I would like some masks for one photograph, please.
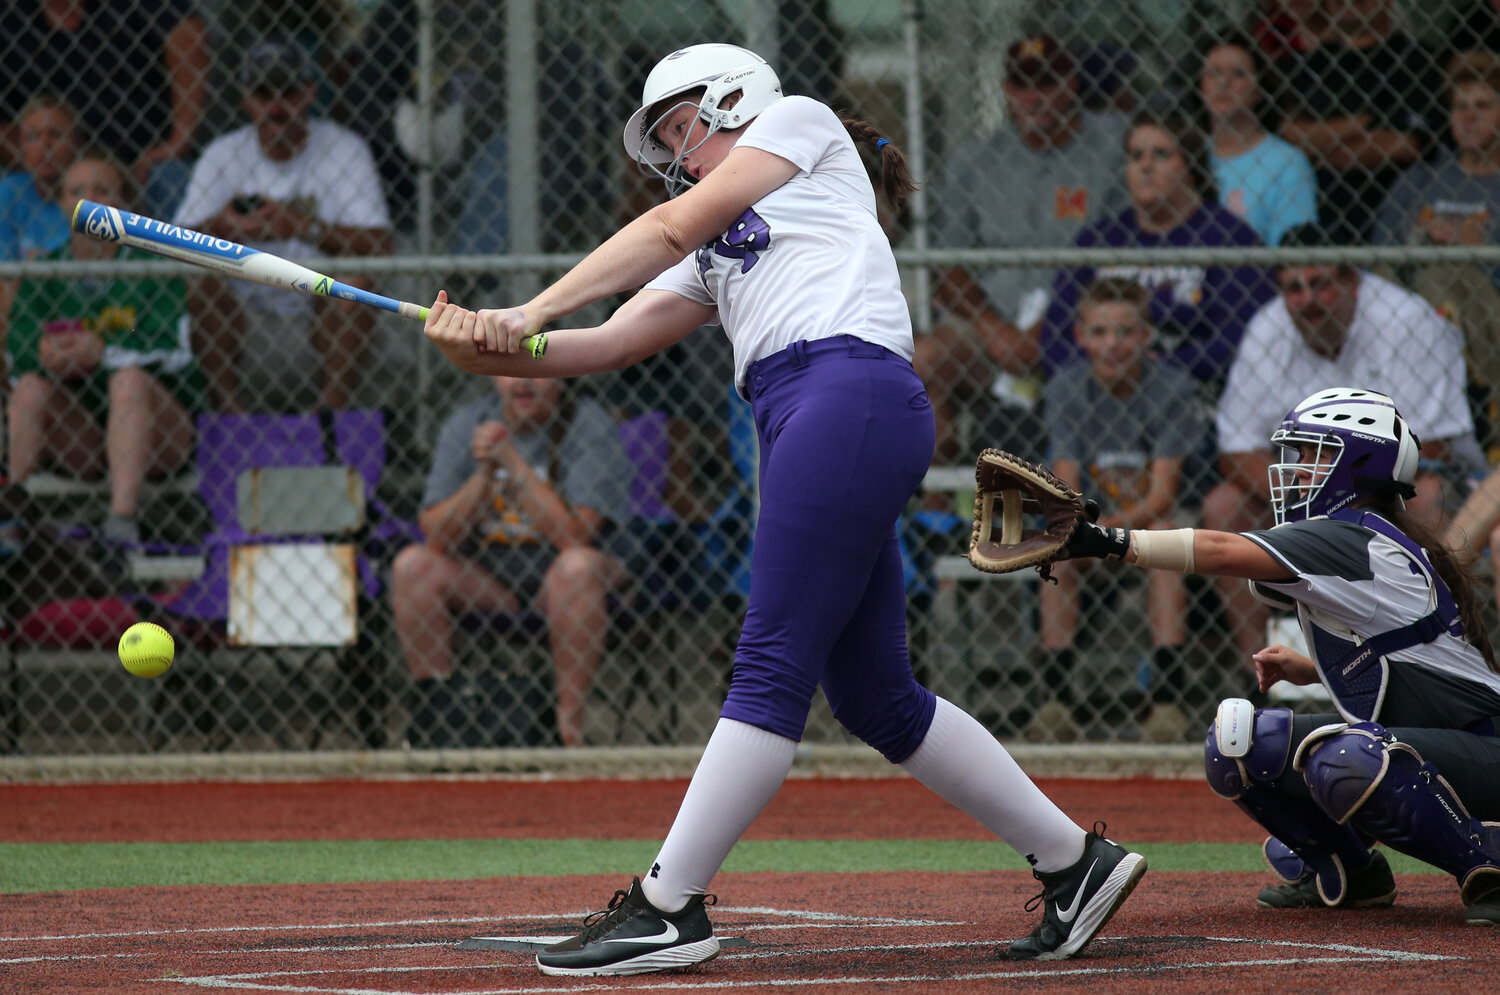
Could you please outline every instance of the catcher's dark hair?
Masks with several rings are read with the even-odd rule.
[[[1085,287],[1080,296],[1075,309],[1080,321],[1085,308],[1108,303],[1126,303],[1134,306],[1145,323],[1150,324],[1150,292],[1140,283],[1127,277],[1097,277]]]
[[[1449,588],[1455,600],[1463,627],[1465,639],[1479,650],[1490,671],[1500,674],[1500,665],[1497,661],[1484,616],[1471,579],[1472,572],[1479,558],[1477,554],[1462,554],[1447,546],[1414,515],[1399,504],[1395,495],[1385,494],[1373,498],[1367,507],[1393,523],[1425,551],[1438,575]]]

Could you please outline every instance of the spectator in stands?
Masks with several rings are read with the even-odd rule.
[[[469,676],[452,672],[450,643],[456,612],[515,613],[530,607],[546,616],[554,666],[558,735],[566,747],[583,744],[583,710],[609,627],[606,598],[624,578],[619,527],[628,518],[631,472],[616,423],[596,401],[567,395],[560,380],[494,377],[494,391],[455,410],[445,422],[436,445],[419,516],[426,541],[401,550],[393,566],[392,600],[398,637],[415,682],[410,743],[417,747],[459,745],[452,737],[469,722],[464,686]]]
[[[19,135],[22,169],[0,178],[0,262],[14,262],[38,257],[67,243],[69,235],[68,217],[59,203],[59,188],[63,172],[75,157],[79,144],[76,112],[58,96],[49,93],[33,96],[19,117]],[[3,335],[3,317],[9,314],[18,281],[0,279],[0,335]]]
[[[1052,299],[1041,332],[1041,355],[1049,376],[1083,356],[1073,336],[1076,303],[1083,288],[1099,276],[1125,276],[1151,289],[1151,323],[1157,332],[1153,350],[1190,372],[1199,382],[1215,387],[1221,382],[1247,322],[1259,306],[1275,294],[1274,284],[1261,268],[1245,266],[1119,265],[1096,271],[1092,266],[1059,270],[1054,279]],[[1099,218],[1079,231],[1074,243],[1081,247],[1149,248],[1203,246],[1254,246],[1264,244],[1252,228],[1217,202],[1204,135],[1183,111],[1150,107],[1134,115],[1125,136],[1125,177],[1132,204],[1123,211]]]
[[[1267,245],[1277,245],[1286,229],[1316,219],[1317,195],[1315,175],[1305,153],[1268,131],[1261,117],[1265,110],[1261,65],[1257,48],[1248,37],[1230,35],[1211,42],[1203,57],[1199,75],[1199,91],[1210,123],[1211,163],[1221,205],[1248,222]]]
[[[5,346],[13,383],[8,422],[11,481],[20,483],[47,464],[75,477],[92,477],[108,471],[111,504],[102,532],[109,541],[128,543],[140,540],[136,517],[143,481],[180,470],[193,453],[193,414],[201,405],[204,385],[191,353],[183,282],[177,279],[83,280],[49,278],[23,280],[11,310]],[[125,206],[134,203],[128,170],[103,149],[82,152],[62,177],[61,198],[69,206],[81,198]],[[44,259],[122,260],[151,257],[147,253],[77,234]]]
[[[1006,56],[1004,90],[1008,114],[1007,127],[991,136],[967,139],[935,162],[932,196],[937,244],[945,248],[1069,246],[1090,217],[1117,210],[1125,204],[1122,138],[1125,124],[1120,115],[1088,112],[1081,107],[1075,61],[1051,36],[1037,36],[1011,44]],[[1038,368],[1038,329],[1051,294],[1051,270],[1040,268],[995,268],[978,272],[954,266],[940,275],[934,298],[941,313],[931,335],[917,338],[915,364],[934,401],[940,456],[951,459],[961,455],[952,428],[957,409],[990,402],[994,391],[1013,422],[1037,421],[1024,412],[1037,397],[1036,382],[1026,380]],[[1026,450],[1019,442],[1021,431],[993,436],[991,442]],[[1004,172],[1005,182],[996,182],[997,169]]]
[[[79,142],[76,111],[64,100],[53,92],[34,95],[18,117],[21,163],[22,168],[0,179],[0,261],[21,261],[55,250],[69,239],[69,219],[59,204],[59,187],[64,172],[78,152]]]
[[[1252,19],[1250,31],[1264,56],[1273,66],[1278,86],[1271,88],[1273,92],[1278,91],[1286,73],[1299,62],[1301,58],[1317,44],[1317,37],[1325,20],[1322,0],[1262,0],[1259,14]]]
[[[1205,528],[1236,532],[1266,528],[1272,523],[1265,488],[1272,453],[1265,443],[1281,418],[1303,398],[1327,385],[1356,384],[1393,396],[1422,445],[1413,511],[1440,534],[1445,511],[1455,504],[1453,485],[1484,465],[1465,391],[1462,333],[1419,296],[1367,271],[1343,266],[1283,266],[1278,276],[1281,295],[1261,309],[1252,320],[1229,373],[1216,418],[1223,481],[1206,496],[1202,509]],[[1242,581],[1215,579],[1231,634],[1246,663],[1265,645],[1267,613]],[[1289,230],[1282,246],[1329,246],[1333,237],[1314,223]]]
[[[1134,108],[1134,97],[1164,90],[1182,91],[1197,67],[1191,63],[1200,38],[1219,35],[1247,19],[1256,0],[1051,0],[1045,3],[1026,3],[1023,23],[1059,38],[1078,56],[1085,76],[1093,84],[1085,87],[1085,102],[1095,106],[1098,99],[1106,96],[1113,105],[1127,111]]]
[[[240,71],[243,98],[251,123],[214,140],[195,164],[177,223],[291,258],[315,255],[386,255],[394,248],[389,216],[368,145],[354,133],[309,114],[317,89],[317,71],[304,49],[288,39],[272,36],[249,52]],[[201,353],[220,408],[305,408],[317,403],[332,410],[349,406],[363,367],[363,358],[375,326],[374,310],[339,301],[206,277],[195,280],[191,304],[203,327]],[[374,287],[369,277],[344,275],[344,282],[367,289]],[[310,322],[310,338],[299,338],[293,330],[301,322]]]
[[[1456,56],[1449,70],[1450,126],[1456,151],[1443,150],[1434,162],[1417,164],[1395,183],[1381,208],[1373,241],[1380,245],[1437,245],[1470,246],[1496,243],[1500,234],[1500,56],[1485,51]],[[1500,271],[1465,262],[1402,268],[1401,278],[1466,332],[1473,379],[1494,391],[1500,383]]]
[[[334,93],[342,86],[340,53],[347,49],[352,39],[350,32],[351,9],[346,0],[236,0],[232,3],[222,1],[210,24],[209,41],[213,55],[209,86],[212,120],[228,122],[243,113],[238,70],[248,52],[268,36],[290,39],[306,50],[322,72],[322,89],[314,106],[314,115],[328,116]],[[353,94],[350,99],[367,99],[369,94]]]
[[[17,112],[33,94],[56,92],[80,113],[85,139],[100,143],[132,168],[144,210],[157,216],[169,213],[185,179],[204,113],[210,61],[206,39],[206,25],[192,0],[47,0],[43,2],[5,4],[0,12],[0,49],[4,49],[6,71],[0,83],[0,117],[11,130],[0,147],[12,148]]]
[[[1171,528],[1188,525],[1179,504],[1183,463],[1202,438],[1205,428],[1196,405],[1182,402],[1196,392],[1188,373],[1148,355],[1153,336],[1150,324],[1150,291],[1130,278],[1108,277],[1094,280],[1080,295],[1075,335],[1088,360],[1063,369],[1047,384],[1045,408],[1053,471],[1101,504],[1100,526],[1132,528]],[[1148,617],[1152,646],[1150,665],[1160,683],[1145,729],[1147,737],[1159,742],[1180,739],[1188,727],[1187,718],[1171,699],[1182,682],[1182,652],[1186,637],[1186,597],[1181,575],[1173,574],[1158,582],[1154,573],[1148,584]],[[1074,662],[1080,611],[1080,581],[1086,573],[1093,582],[1117,586],[1121,574],[1093,566],[1094,560],[1056,564],[1052,572],[1058,583],[1040,585],[1042,680],[1047,687],[1067,689]]]
[[[1430,52],[1402,28],[1393,0],[1328,0],[1318,27],[1317,44],[1291,69],[1283,96],[1281,136],[1304,151],[1317,167],[1321,222],[1336,241],[1343,243],[1368,239],[1382,199],[1401,171],[1426,155],[1435,131],[1434,113],[1441,82]]]

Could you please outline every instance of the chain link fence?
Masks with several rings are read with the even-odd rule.
[[[753,4],[462,0],[108,1],[66,14],[15,4],[0,16],[7,168],[0,190],[0,272],[8,377],[0,554],[5,642],[0,750],[21,757],[120,755],[695,744],[706,738],[730,678],[755,512],[753,430],[715,327],[628,371],[566,383],[494,383],[458,373],[425,346],[416,323],[348,305],[219,280],[187,267],[69,237],[66,214],[81,196],[259,246],[397,299],[494,305],[522,300],[663,194],[623,156],[619,135],[647,71],[664,52],[703,40],[735,41],[766,55],[785,85],[869,121],[904,149],[922,189],[889,225],[940,430],[933,471],[901,522],[914,667],[932,688],[971,709],[1001,737],[1042,742],[1196,741],[1219,698],[1253,690],[1250,651],[1296,632],[1233,585],[1121,569],[1059,570],[1059,584],[977,574],[965,563],[975,452],[990,445],[1049,462],[1128,526],[1266,528],[1266,437],[1289,407],[1316,387],[1353,383],[1391,393],[1426,445],[1415,513],[1481,552],[1499,513],[1481,483],[1495,458],[1500,176],[1500,23],[1491,3],[954,0],[780,0]],[[159,621],[177,638],[177,664],[157,681],[131,679],[113,659],[118,633],[138,618]],[[526,491],[540,487],[600,522],[593,546],[558,555]],[[848,742],[819,703],[807,739]]]

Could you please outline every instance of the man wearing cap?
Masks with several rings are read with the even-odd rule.
[[[294,42],[273,37],[251,47],[241,69],[240,82],[249,124],[212,141],[196,164],[175,221],[179,224],[287,257],[382,255],[392,252],[393,240],[388,209],[368,144],[352,131],[310,115],[317,91],[317,72],[307,52]],[[214,388],[216,402],[222,409],[347,407],[361,371],[361,357],[374,329],[374,313],[366,307],[204,276],[193,291],[192,302],[204,339],[198,350]],[[289,327],[312,317],[310,342],[289,334]],[[373,290],[368,277],[343,277],[346,283]],[[316,392],[306,373],[321,370]]]
[[[938,247],[1067,247],[1087,220],[1125,206],[1122,115],[1085,111],[1079,97],[1080,82],[1073,56],[1053,36],[1041,35],[1016,41],[1006,53],[1004,88],[1008,124],[995,134],[967,136],[937,162],[931,201]],[[998,409],[981,416],[981,422],[996,421],[995,431],[986,433],[987,444],[1033,448],[1042,437],[1037,425],[1025,425],[1036,385],[1025,383],[1038,362],[1037,329],[1049,301],[1053,272],[1042,268],[998,268],[976,271],[954,267],[943,274],[935,296],[942,313],[930,336],[918,338],[916,363],[936,403],[940,458],[956,458],[962,443],[951,433],[952,417],[961,403],[969,405],[988,394],[999,400]]]

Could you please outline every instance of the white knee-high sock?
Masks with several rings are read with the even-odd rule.
[[[702,894],[740,836],[778,791],[791,768],[798,742],[739,721],[721,718],[713,731],[672,826],[649,873],[641,880],[645,896],[658,909],[668,912],[679,910],[694,896]]]
[[[919,748],[900,766],[939,796],[972,817],[1033,862],[1036,870],[1053,871],[1071,866],[1082,856],[1085,832],[1054,804],[1026,775],[1002,745],[979,722],[957,706],[939,697],[931,728]]]

